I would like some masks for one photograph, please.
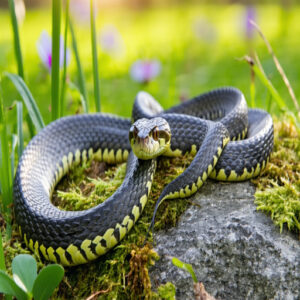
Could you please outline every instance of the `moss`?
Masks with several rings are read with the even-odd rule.
[[[276,119],[274,123],[274,150],[269,163],[261,176],[253,181],[257,185],[257,190],[255,194],[255,202],[257,205],[257,209],[261,210],[269,214],[276,225],[280,226],[280,232],[285,225],[290,230],[299,234],[300,239],[300,130],[293,118],[286,116],[281,120]]]
[[[142,215],[131,231],[125,237],[119,245],[100,258],[88,264],[66,269],[66,276],[53,298],[65,299],[72,298],[81,299],[90,295],[97,299],[150,299],[162,297],[152,291],[148,271],[148,267],[154,263],[158,256],[151,246],[152,238],[151,232],[147,243],[143,248],[143,243],[151,221],[155,204],[164,186],[180,175],[192,160],[192,156],[187,155],[182,158],[163,158],[159,159],[157,170],[154,177],[151,193],[146,206]],[[53,203],[62,209],[75,210],[86,209],[102,202],[108,197],[120,186],[125,176],[126,164],[110,165],[95,161],[89,161],[70,171],[68,175],[59,183],[53,196]],[[157,213],[155,226],[156,230],[176,225],[180,215],[185,211],[189,204],[188,199],[175,199],[177,200],[166,201],[161,204]]]
[[[121,184],[125,176],[126,167],[125,163],[109,167],[106,163],[94,161],[89,161],[84,163],[79,167],[73,168],[69,173],[58,185],[53,195],[53,203],[61,209],[68,210],[84,210],[97,205],[105,201],[108,197],[112,195]]]
[[[161,285],[158,289],[158,294],[161,299],[174,300],[175,298],[176,291],[175,287],[171,282],[167,282],[165,285]]]

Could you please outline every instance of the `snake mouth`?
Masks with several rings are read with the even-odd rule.
[[[155,139],[149,138],[148,137],[144,139],[132,139],[131,142],[131,146],[134,153],[138,158],[145,160],[152,159],[157,157],[163,154],[169,148],[169,144],[166,144],[164,139],[160,139],[157,141],[153,140]]]
[[[129,133],[129,138],[132,149],[134,153],[139,159],[148,160],[154,158],[162,154],[167,151],[170,145],[171,134],[169,124],[162,118],[159,117],[148,120],[149,119],[141,119],[135,122],[131,127]]]

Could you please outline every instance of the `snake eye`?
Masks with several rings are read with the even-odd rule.
[[[133,125],[130,129],[129,134],[129,140],[135,139],[136,140],[138,133],[138,129],[134,126]]]
[[[159,132],[159,138],[161,138],[165,140],[167,142],[169,142],[171,137],[170,133],[169,131],[161,130]]]
[[[152,131],[152,136],[155,141],[159,140],[158,139],[158,135],[160,135],[158,133],[159,131],[157,127],[155,127]]]
[[[134,125],[133,134],[134,138],[136,138],[138,134],[138,130]]]

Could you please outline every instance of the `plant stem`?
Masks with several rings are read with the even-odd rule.
[[[95,101],[96,111],[99,112],[101,111],[100,100],[100,92],[99,79],[98,66],[97,47],[96,38],[95,17],[95,13],[94,9],[95,9],[93,0],[90,0],[90,12],[91,32],[92,51],[93,65],[93,69],[94,89],[94,93]]]
[[[18,72],[19,76],[23,78],[24,80],[24,76],[23,61],[22,54],[21,50],[19,34],[18,28],[18,24],[15,11],[15,7],[14,0],[8,0],[9,4],[11,20],[13,30],[14,42],[14,49],[17,62]]]
[[[245,56],[244,59],[248,62],[251,67],[251,68],[255,74],[265,86],[267,88],[281,110],[285,110],[286,108],[285,102],[283,100],[280,96],[278,92],[267,77],[259,62],[256,64],[252,58],[248,56]]]
[[[6,223],[6,235],[10,240],[11,234],[11,211],[10,206],[13,200],[12,195],[12,183],[11,168],[11,164],[9,152],[9,146],[7,134],[6,120],[3,105],[2,94],[0,90],[0,125],[1,123],[0,132],[1,149],[0,170],[0,178],[2,190],[2,203],[3,213]]]
[[[69,0],[66,1],[65,14],[65,23],[64,42],[64,63],[63,67],[62,84],[60,98],[60,116],[61,118],[64,114],[64,108],[65,96],[65,92],[67,68],[67,56],[66,58],[67,50],[67,35],[68,31],[69,15]]]
[[[255,103],[255,96],[256,92],[255,85],[255,74],[253,70],[252,69],[251,67],[251,80],[250,87],[251,103],[251,107],[254,108],[255,108],[256,104]]]
[[[24,147],[23,130],[23,126],[22,128],[23,122],[23,106],[22,102],[18,101],[17,101],[16,105],[17,109],[17,127],[18,145],[18,159],[20,159],[23,152]]]
[[[254,71],[257,76],[265,86],[266,86],[281,110],[284,110],[285,108],[286,107],[284,102],[280,96],[278,92],[272,84],[267,77],[265,77],[263,72],[259,69],[257,65],[254,65],[253,68]]]
[[[268,50],[272,57],[276,67],[282,78],[288,90],[291,97],[298,112],[299,114],[300,112],[300,108],[297,100],[293,90],[289,81],[284,71],[279,62],[279,61],[275,55],[275,54],[269,42],[259,27],[254,21],[250,20],[250,22],[256,29],[262,38],[266,45]]]
[[[82,69],[79,55],[76,38],[75,35],[72,22],[69,19],[70,33],[71,31],[72,41],[72,45],[73,51],[76,61],[78,77],[78,83],[80,92],[85,100],[87,112],[88,112],[88,99],[87,94],[85,81],[84,74]]]
[[[59,116],[60,107],[59,94],[59,83],[60,49],[60,35],[61,13],[61,0],[52,0],[52,54],[51,77],[51,100],[52,120],[56,120]]]

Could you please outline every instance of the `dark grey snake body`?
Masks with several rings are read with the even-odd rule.
[[[122,239],[138,219],[147,201],[156,167],[156,159],[148,160],[137,159],[131,150],[127,135],[132,122],[127,119],[105,114],[67,116],[50,124],[38,133],[27,146],[20,160],[14,183],[14,195],[15,215],[21,234],[29,248],[36,251],[48,260],[69,266],[85,263],[105,253]],[[202,95],[165,111],[154,100],[150,95],[142,92],[138,94],[133,111],[133,119],[144,117],[160,116],[167,120],[171,129],[171,149],[166,155],[179,155],[192,151],[196,156],[186,171],[167,186],[158,199],[158,203],[168,198],[186,197],[196,192],[201,186],[208,176],[220,180],[244,180],[258,175],[265,166],[273,147],[273,124],[270,115],[261,110],[248,110],[242,93],[235,88],[222,88]],[[61,211],[50,202],[52,192],[57,182],[67,173],[71,166],[93,157],[111,163],[127,161],[126,177],[120,188],[102,204],[84,211]],[[239,141],[229,141],[247,136],[247,138]]]

